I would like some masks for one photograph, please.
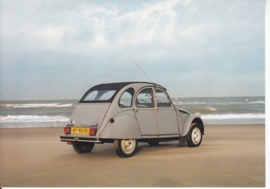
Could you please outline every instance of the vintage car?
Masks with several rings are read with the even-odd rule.
[[[158,84],[146,82],[122,82],[120,83],[108,83],[95,86],[89,89],[83,96],[75,108],[66,127],[63,128],[64,132],[60,137],[61,141],[74,146],[74,150],[79,153],[87,153],[91,151],[95,144],[114,143],[114,148],[117,155],[122,158],[130,157],[134,155],[138,146],[138,142],[145,142],[152,146],[157,145],[161,142],[179,140],[179,145],[187,145],[190,147],[198,147],[201,143],[204,132],[204,125],[199,113],[192,114],[185,110],[177,109],[167,93],[165,88]]]

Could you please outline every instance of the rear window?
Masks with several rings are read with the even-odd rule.
[[[80,103],[98,103],[102,102],[106,103],[108,102],[112,102],[114,98],[118,92],[120,90],[125,86],[130,84],[133,82],[122,82],[118,83],[108,83],[97,85],[89,89],[83,96],[79,102]]]
[[[107,90],[101,89],[103,90],[94,90],[90,91],[85,95],[84,96],[81,100],[81,102],[87,102],[91,101],[92,102],[107,101],[111,99],[114,95],[116,92],[116,90],[109,89]]]

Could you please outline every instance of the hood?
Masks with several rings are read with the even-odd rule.
[[[186,110],[181,108],[177,108],[181,113],[190,114],[192,114],[190,112]]]

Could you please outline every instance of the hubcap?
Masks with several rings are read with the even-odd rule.
[[[192,137],[192,141],[194,144],[198,144],[200,142],[201,138],[201,132],[199,128],[197,127],[195,127],[192,132],[191,139]]]
[[[122,140],[121,143],[121,147],[124,153],[128,154],[132,153],[135,148],[136,143],[135,140],[128,139],[130,140]]]

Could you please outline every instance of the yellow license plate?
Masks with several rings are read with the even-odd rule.
[[[72,133],[75,134],[89,134],[89,128],[84,128],[76,127],[72,127]]]

